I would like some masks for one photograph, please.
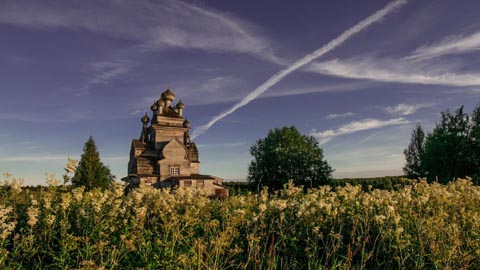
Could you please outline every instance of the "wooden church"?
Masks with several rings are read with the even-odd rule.
[[[143,124],[141,134],[139,139],[133,139],[132,142],[128,167],[128,176],[123,179],[133,186],[144,184],[149,184],[159,188],[186,187],[206,189],[211,197],[224,197],[228,196],[228,188],[222,185],[223,179],[214,176],[199,174],[199,153],[195,143],[191,141],[189,136],[190,124],[188,120],[184,118],[184,110],[185,106],[180,100],[177,104],[173,105],[175,95],[169,88],[161,94],[161,98],[151,106],[152,114],[151,120],[145,113],[141,120]]]

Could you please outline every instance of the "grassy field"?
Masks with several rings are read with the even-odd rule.
[[[291,185],[274,195],[268,193],[236,195],[224,200],[209,200],[200,190],[180,189],[175,192],[142,187],[125,196],[121,185],[112,190],[85,192],[81,189],[72,189],[53,186],[40,190],[23,189],[11,178],[0,190],[0,269],[480,269],[480,187],[472,185],[471,180],[458,180],[448,185],[430,184],[419,181],[390,190],[375,189],[347,184],[334,187],[327,186],[305,192],[302,188]]]

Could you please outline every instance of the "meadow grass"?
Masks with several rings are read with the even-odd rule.
[[[106,191],[96,190],[86,192],[82,189],[54,186],[35,192],[21,188],[21,182],[8,176],[0,192],[0,269],[480,269],[480,187],[473,185],[469,179],[460,179],[447,185],[417,181],[396,190],[366,190],[359,186],[348,185],[334,189],[328,186],[307,190],[290,184],[275,194],[270,194],[265,190],[259,194],[234,195],[224,200],[208,199],[204,191],[195,189],[158,190],[144,185],[125,196],[122,185]]]

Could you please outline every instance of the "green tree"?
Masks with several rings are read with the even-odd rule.
[[[280,188],[291,179],[297,184],[312,187],[325,183],[331,178],[332,169],[324,159],[322,151],[314,137],[300,134],[294,126],[270,130],[266,138],[258,140],[251,148],[250,152],[253,157],[253,161],[249,164],[249,172],[248,179],[259,186],[264,185],[268,186],[272,189],[276,189]]]
[[[110,169],[101,162],[95,143],[91,135],[84,146],[83,153],[77,168],[76,167],[75,173],[72,179],[72,183],[73,187],[84,186],[86,190],[90,190],[94,188],[98,188],[105,189],[111,186],[114,178],[111,174]]]
[[[425,153],[422,162],[429,181],[437,180],[442,183],[448,182],[460,177],[470,176],[474,176],[478,169],[475,165],[475,154],[472,148],[472,123],[469,118],[468,114],[464,113],[463,106],[453,112],[448,111],[442,112],[440,124],[437,124],[432,133],[427,136],[425,147]]]
[[[406,162],[405,166],[403,168],[404,173],[406,174],[408,178],[415,179],[426,176],[424,170],[422,163],[422,159],[425,151],[425,134],[420,124],[418,124],[415,128],[412,133],[410,144],[408,146],[404,151],[405,158]]]
[[[471,125],[472,123],[471,132],[471,144],[472,142],[471,150],[473,153],[473,165],[475,168],[475,172],[472,176],[478,185],[479,183],[480,185],[480,103],[474,110],[471,116]]]

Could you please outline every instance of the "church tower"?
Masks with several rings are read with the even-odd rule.
[[[128,177],[122,179],[133,185],[137,185],[141,183],[154,185],[156,187],[162,188],[178,186],[182,187],[203,188],[208,190],[211,196],[222,197],[228,196],[228,189],[222,185],[223,179],[209,175],[203,175],[199,174],[199,154],[195,143],[190,140],[190,122],[184,116],[185,105],[180,101],[174,105],[175,95],[171,89],[167,88],[161,95],[160,99],[156,100],[151,107],[152,113],[152,119],[148,117],[147,113],[141,118],[142,128],[139,139],[133,139],[130,154],[130,159],[128,165]]]

